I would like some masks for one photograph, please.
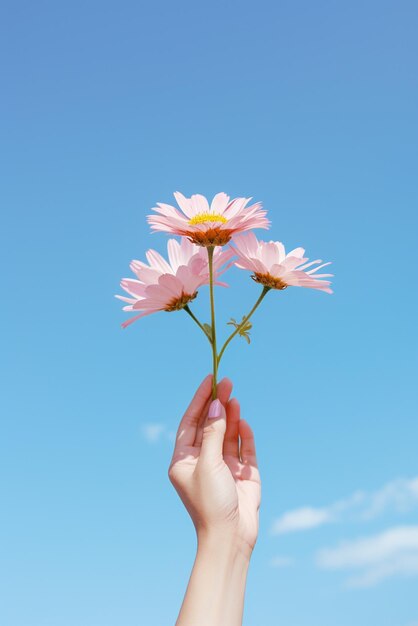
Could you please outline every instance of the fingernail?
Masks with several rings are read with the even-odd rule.
[[[222,407],[221,403],[219,399],[215,399],[217,400],[212,401],[209,408],[208,415],[208,419],[212,419],[220,417],[222,409]]]

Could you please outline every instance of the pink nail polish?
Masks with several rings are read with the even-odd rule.
[[[217,399],[213,401],[212,400],[210,407],[209,406],[208,417],[210,419],[219,418],[221,414],[222,408],[221,402]]]

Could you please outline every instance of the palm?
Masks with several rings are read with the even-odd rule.
[[[241,537],[250,545],[254,545],[258,532],[258,510],[261,498],[261,484],[259,472],[257,468],[243,463],[235,457],[228,455],[224,457],[224,461],[229,470],[234,482],[235,486],[239,519],[238,531]]]

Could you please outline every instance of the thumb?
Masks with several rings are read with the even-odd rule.
[[[210,405],[206,422],[204,426],[200,457],[209,461],[213,461],[223,457],[223,444],[226,427],[226,415],[225,408],[218,398],[210,403]]]

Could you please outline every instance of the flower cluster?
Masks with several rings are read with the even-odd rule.
[[[251,327],[250,318],[269,290],[283,290],[290,286],[305,287],[331,293],[329,278],[333,275],[316,272],[329,264],[319,260],[309,261],[303,248],[296,248],[286,254],[284,246],[280,241],[260,241],[251,230],[258,228],[268,229],[270,224],[260,202],[250,205],[251,198],[238,198],[232,199],[224,193],[216,194],[210,205],[204,196],[196,194],[188,198],[177,191],[174,195],[180,209],[162,202],[153,208],[154,213],[148,216],[148,221],[153,231],[160,231],[181,237],[180,242],[171,238],[167,244],[168,261],[157,252],[150,249],[146,254],[148,264],[134,259],[130,266],[136,278],[124,278],[120,285],[129,296],[115,296],[126,303],[124,310],[136,314],[121,325],[126,327],[141,317],[160,311],[171,311],[185,310],[203,331],[211,344],[213,357],[214,384],[213,393],[215,398],[218,365],[227,345],[238,334],[248,339],[248,331]],[[251,272],[251,278],[262,286],[262,292],[249,314],[243,317],[241,323],[232,322],[235,329],[217,354],[214,297],[214,285],[228,286],[218,278],[233,264],[238,268]],[[203,285],[210,285],[211,324],[202,324],[189,307]]]

